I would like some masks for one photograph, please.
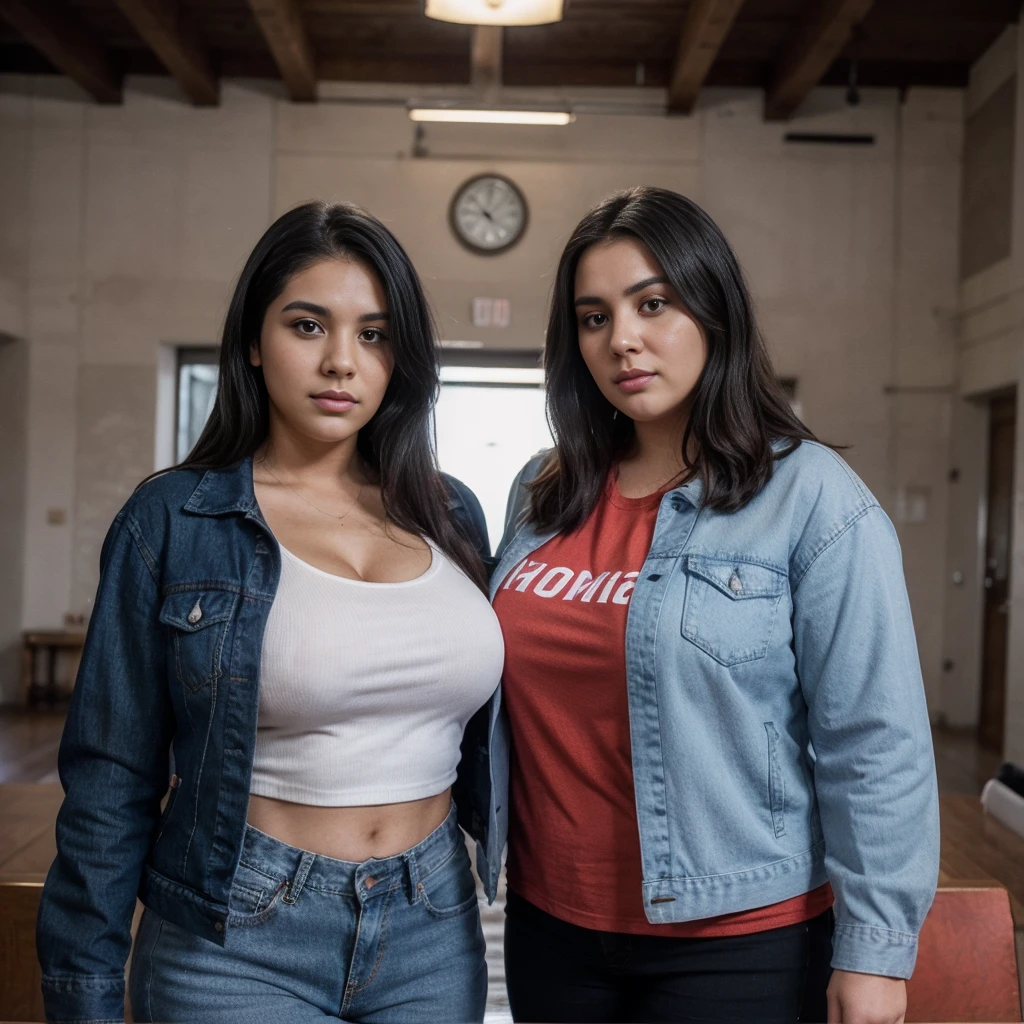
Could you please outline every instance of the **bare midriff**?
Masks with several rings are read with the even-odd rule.
[[[434,796],[402,803],[371,806],[331,807],[307,805],[254,795],[250,796],[247,821],[255,828],[288,845],[343,861],[358,862],[395,856],[417,845],[439,826],[448,815],[451,800],[450,789]]]

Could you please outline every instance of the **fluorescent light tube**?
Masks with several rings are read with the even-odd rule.
[[[414,121],[423,122],[475,123],[538,125],[565,125],[574,121],[574,115],[564,111],[527,111],[484,109],[422,108],[414,108],[409,110],[409,117]]]
[[[544,382],[544,368],[510,367],[442,366],[440,370],[441,383],[464,384],[492,384],[531,385],[542,386]]]

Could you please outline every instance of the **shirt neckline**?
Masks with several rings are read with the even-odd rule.
[[[680,485],[671,483],[650,494],[636,498],[630,498],[623,495],[619,489],[618,482],[619,469],[615,464],[609,473],[605,487],[605,498],[615,507],[623,510],[634,511],[649,510],[659,506],[663,496]]]
[[[352,585],[364,588],[398,588],[407,587],[425,582],[432,577],[440,570],[442,559],[440,552],[433,543],[427,541],[431,554],[431,562],[425,571],[418,576],[408,580],[391,582],[371,581],[360,580],[342,576],[323,570],[302,559],[278,542],[281,552],[291,561],[312,573],[344,585]]]

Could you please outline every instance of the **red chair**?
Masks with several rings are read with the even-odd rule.
[[[940,888],[920,934],[919,949],[915,972],[908,984],[908,1006],[905,1022],[1022,1022],[1013,920],[1008,891],[1002,888]]]

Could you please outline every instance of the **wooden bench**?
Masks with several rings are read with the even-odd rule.
[[[35,948],[35,923],[43,882],[55,854],[54,822],[63,796],[61,786],[54,784],[15,783],[0,785],[0,877],[0,1019],[45,1021],[40,987],[41,975]]]
[[[42,885],[41,881],[20,881],[0,878],[0,1018],[27,1021],[45,1021],[41,988],[41,974],[35,947],[35,925]]]
[[[1014,930],[1008,894],[1003,888],[940,888],[921,933],[917,968],[908,985],[907,1023],[943,1020],[949,1022],[1018,1022],[1022,1021],[1014,943]],[[35,922],[42,882],[0,879],[0,1018],[28,1021],[44,1021],[34,938]]]
[[[1024,908],[1019,881],[1024,871],[1024,840],[983,816],[978,800],[971,798],[943,798],[941,887],[922,931],[917,970],[909,985],[907,1021],[986,1022],[1021,1021],[1020,991],[1014,947],[1014,920],[1018,944],[1024,933]],[[48,784],[0,784],[0,984],[0,1022],[43,1020],[34,937],[35,917],[44,876],[55,854],[54,823],[63,794],[60,785]]]
[[[0,783],[0,875],[0,1021],[45,1021],[41,992],[41,973],[35,949],[35,924],[43,883],[56,853],[54,825],[64,795],[60,784]],[[141,913],[141,904],[137,903],[132,928],[134,935]]]

